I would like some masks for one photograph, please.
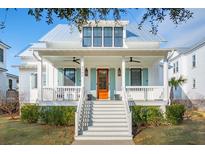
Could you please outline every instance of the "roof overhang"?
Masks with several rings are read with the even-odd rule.
[[[0,72],[4,72],[9,71],[7,69],[3,68],[0,67]]]
[[[109,49],[104,49],[100,48],[92,49],[87,48],[77,49],[48,49],[42,48],[44,49],[33,49],[34,52],[38,52],[39,56],[78,56],[167,56],[168,52],[174,51],[172,50],[174,49],[129,49],[123,48],[117,49],[119,48]]]
[[[19,77],[16,75],[8,73],[5,74],[9,77],[18,79]]]
[[[1,41],[0,40],[0,45],[7,49],[12,48],[10,46]]]

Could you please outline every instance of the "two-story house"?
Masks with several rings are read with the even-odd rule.
[[[150,32],[144,29],[139,30],[136,25],[131,24],[127,21],[101,21],[97,22],[91,21],[79,30],[74,26],[59,24],[40,39],[25,50],[19,55],[23,63],[19,66],[20,74],[19,83],[20,96],[21,102],[32,103],[37,103],[40,105],[77,105],[76,120],[76,139],[120,139],[131,138],[131,115],[129,109],[129,104],[159,105],[166,105],[168,101],[168,67],[167,56],[171,49],[166,49],[160,48],[160,44],[165,40],[159,36],[151,34]],[[92,104],[86,113],[92,114],[90,123],[86,126],[85,114],[82,109],[84,108],[86,103]]]
[[[179,78],[177,77],[182,76],[186,79],[187,79],[186,83],[176,89],[174,92],[175,99],[185,100],[189,100],[193,103],[202,102],[200,101],[204,102],[205,98],[205,88],[204,84],[205,74],[205,69],[203,68],[205,65],[204,56],[205,58],[205,39],[203,39],[198,42],[195,43],[195,44],[188,48],[180,48],[175,51],[171,54],[169,62],[171,67],[170,66],[169,73],[169,78],[174,77]]]
[[[0,99],[5,99],[6,97],[6,92],[8,89],[12,89],[17,90],[17,88],[18,76],[17,76],[6,72],[8,71],[7,68],[7,61],[6,63],[7,55],[7,51],[10,47],[6,44],[1,41],[0,42]]]

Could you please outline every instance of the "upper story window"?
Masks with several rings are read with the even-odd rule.
[[[84,27],[83,30],[83,39],[82,43],[83,47],[123,47],[123,27],[113,27],[115,28],[109,27]]]
[[[104,27],[104,47],[112,47],[112,41],[113,43],[112,39],[113,41],[112,37],[113,38],[112,32],[113,34],[112,30],[113,32],[112,27]]]
[[[3,62],[4,60],[4,55],[3,50],[4,49],[0,48],[0,62]]]
[[[178,61],[174,63],[173,64],[173,73],[178,73],[179,71],[179,65]]]
[[[176,72],[175,67],[175,62],[173,65],[173,73],[175,73]]]
[[[101,47],[102,45],[102,27],[94,27],[93,30],[93,46],[96,47]]]
[[[192,58],[192,67],[195,68],[196,66],[196,55],[193,55]]]
[[[196,79],[193,79],[193,81],[192,88],[195,89],[196,87]]]
[[[114,46],[117,47],[122,47],[123,45],[123,28],[121,27],[115,27],[114,30]]]
[[[83,47],[91,47],[92,45],[92,28],[90,27],[84,27],[83,30]]]
[[[176,65],[176,72],[180,71],[179,70],[179,64],[177,60]]]

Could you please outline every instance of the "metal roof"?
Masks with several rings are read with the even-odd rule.
[[[38,41],[43,42],[52,42],[73,41],[71,42],[79,41],[81,40],[80,35],[80,33],[77,27],[73,26],[70,26],[66,24],[60,24],[58,25],[45,35]],[[153,41],[160,42],[165,41],[161,36],[153,34],[146,29],[144,28],[138,29],[138,25],[136,24],[128,24],[126,30],[126,42],[131,41]]]

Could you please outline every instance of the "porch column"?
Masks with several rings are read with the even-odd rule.
[[[121,72],[122,76],[122,88],[125,88],[125,72],[126,66],[125,61],[125,57],[122,57],[122,74]]]
[[[82,57],[80,58],[81,70],[81,87],[84,87],[85,83],[84,85],[84,68],[85,70],[84,62],[84,57]]]
[[[169,94],[168,93],[168,63],[167,58],[164,59],[163,70],[163,81],[164,85],[163,83],[164,87],[164,101],[167,101],[168,99]]]
[[[38,65],[37,70],[37,79],[38,93],[38,97],[39,101],[42,101],[43,99],[43,72],[42,74],[43,70],[43,58],[41,58],[41,60]]]

